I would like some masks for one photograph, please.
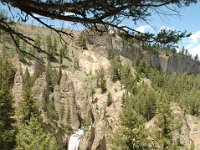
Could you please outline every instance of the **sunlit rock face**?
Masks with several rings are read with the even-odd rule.
[[[181,72],[192,73],[200,73],[200,62],[192,60],[191,58],[184,57],[179,54],[173,55],[160,55],[147,52],[142,49],[142,46],[134,43],[130,46],[125,42],[118,36],[114,36],[106,34],[99,35],[94,33],[87,33],[86,36],[88,42],[92,44],[98,52],[103,52],[101,51],[107,50],[111,48],[115,50],[120,55],[130,59],[131,60],[143,59],[144,60],[152,66],[158,68],[163,72],[168,73],[177,72],[177,73]]]
[[[112,43],[114,49],[121,55],[132,60],[141,59],[145,60],[148,63],[154,67],[159,68],[162,72],[169,73],[175,72],[180,73],[178,72],[195,73],[200,73],[200,62],[192,60],[192,59],[184,57],[180,55],[170,55],[172,56],[154,54],[152,53],[148,53],[142,50],[138,45],[134,45],[131,47],[121,41],[121,39],[117,38],[113,38]]]

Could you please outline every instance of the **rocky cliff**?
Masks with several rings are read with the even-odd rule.
[[[119,37],[106,34],[101,35],[101,36],[97,34],[92,34],[88,36],[88,41],[92,44],[94,44],[98,51],[100,51],[112,48],[117,51],[118,54],[132,60],[141,59],[143,59],[148,63],[154,67],[159,68],[162,72],[169,73],[175,72],[180,73],[178,72],[195,73],[200,73],[200,63],[199,61],[195,61],[190,58],[184,57],[178,54],[169,56],[163,55],[154,54],[146,51],[143,51],[139,45],[135,44],[131,46],[127,44]]]
[[[64,62],[60,84],[53,87],[53,91],[50,96],[50,100],[54,102],[55,108],[58,115],[58,119],[56,119],[56,123],[59,127],[62,126],[66,127],[69,125],[71,128],[69,132],[63,132],[61,135],[61,140],[66,146],[70,135],[75,131],[81,127],[85,129],[83,137],[81,139],[79,149],[82,150],[103,150],[110,149],[107,143],[110,132],[115,131],[120,125],[120,115],[122,108],[122,96],[125,91],[125,89],[119,81],[113,82],[110,75],[110,62],[107,58],[106,49],[113,48],[121,55],[120,58],[123,64],[132,64],[131,60],[134,59],[142,58],[155,67],[160,67],[162,72],[179,72],[196,73],[200,72],[200,63],[195,61],[177,56],[167,56],[151,54],[141,50],[141,48],[137,45],[131,47],[122,42],[121,38],[109,36],[108,35],[96,36],[88,36],[87,50],[84,50],[73,43],[69,43],[69,47],[70,51]],[[172,104],[172,109],[177,118],[181,119],[182,126],[180,133],[177,133],[176,138],[179,138],[182,145],[187,148],[191,148],[194,143],[196,150],[200,149],[200,136],[199,132],[200,128],[200,122],[197,118],[190,115],[185,115],[177,104]],[[37,104],[44,122],[48,122],[48,119],[40,107],[43,92],[46,87],[46,77],[44,72],[39,78],[37,78],[32,88],[32,96]],[[33,66],[20,63],[16,66],[24,66],[22,67],[17,67],[13,89],[14,100],[17,101],[22,98],[22,89],[23,85],[21,72],[28,68],[29,72],[33,72]],[[105,76],[107,91],[103,93],[99,88],[92,89],[96,86],[96,81],[92,78],[95,78],[100,67],[105,70]],[[107,97],[108,93],[111,93],[113,100],[112,104],[108,106],[107,103]],[[76,68],[73,67],[73,62],[75,58],[79,58],[79,66]],[[153,129],[153,119],[145,126]],[[147,79],[142,79],[141,81],[151,86],[151,82]],[[58,64],[53,61],[52,66],[58,70]],[[131,71],[134,76],[135,72],[132,66]]]

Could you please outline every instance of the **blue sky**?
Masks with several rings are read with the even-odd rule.
[[[153,16],[149,18],[150,22],[150,24],[144,23],[139,23],[136,27],[134,24],[134,26],[138,31],[145,32],[159,32],[157,31],[163,28],[176,29],[176,30],[185,31],[185,30],[192,33],[192,35],[188,38],[183,39],[179,44],[179,47],[183,47],[183,46],[188,49],[190,53],[194,56],[197,54],[200,56],[200,2],[196,3],[198,4],[192,4],[192,5],[188,7],[182,8],[178,11],[180,12],[180,16],[175,15],[165,16],[160,17],[157,15],[153,15]],[[64,27],[66,28],[77,29],[82,29],[81,25],[76,26],[72,26],[72,23],[66,22],[64,22]],[[47,18],[47,22],[55,26],[56,27],[61,27],[62,21],[53,21]],[[39,25],[39,23],[34,22],[36,21],[29,20],[28,23],[30,24],[35,23],[33,24]],[[3,6],[0,3],[0,9],[8,10],[7,7]],[[122,23],[131,26],[131,23],[130,25],[128,20]],[[14,14],[16,14],[16,11],[13,11]]]
[[[138,30],[142,32],[158,32],[156,31],[162,28],[177,29],[175,30],[185,31],[185,30],[192,33],[192,35],[188,38],[186,38],[180,41],[179,46],[180,47],[184,46],[184,47],[188,49],[190,53],[194,56],[197,54],[200,56],[200,2],[196,3],[198,4],[194,4],[188,7],[187,7],[180,9],[180,16],[173,16],[163,17],[161,18],[157,16],[152,16],[150,19],[150,25],[148,24],[143,24],[138,26],[137,29]]]

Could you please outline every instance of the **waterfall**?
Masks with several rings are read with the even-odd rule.
[[[68,150],[78,150],[78,146],[79,146],[80,139],[84,132],[83,129],[79,129],[79,130],[70,136],[68,146]]]

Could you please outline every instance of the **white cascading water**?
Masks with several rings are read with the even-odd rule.
[[[78,148],[81,136],[84,134],[84,130],[83,129],[79,129],[78,131],[71,135],[69,141],[68,146],[68,150],[78,150]]]

